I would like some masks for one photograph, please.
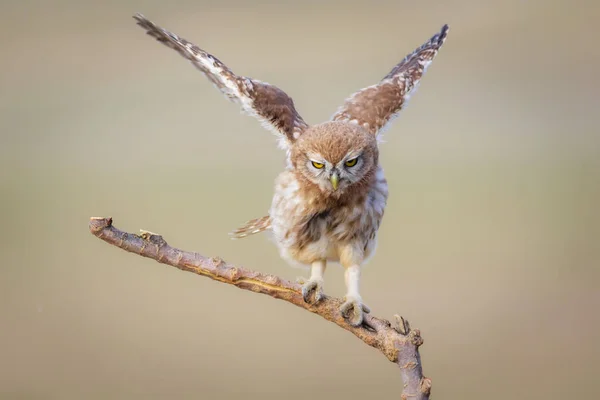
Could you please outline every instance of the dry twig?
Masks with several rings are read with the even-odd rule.
[[[112,225],[112,218],[93,217],[90,221],[89,226],[91,233],[106,242],[122,249],[195,274],[205,276],[217,281],[233,285],[239,288],[281,299],[314,313],[350,332],[367,344],[379,350],[392,362],[400,367],[403,383],[402,399],[428,400],[431,387],[431,380],[423,376],[421,362],[418,348],[423,342],[418,329],[412,329],[404,318],[397,316],[394,327],[389,321],[366,314],[363,326],[354,327],[347,323],[340,313],[341,300],[326,296],[317,304],[313,305],[303,301],[300,285],[275,276],[262,273],[231,265],[218,258],[207,258],[197,253],[184,251],[171,247],[160,235],[146,231],[136,234],[121,231]]]

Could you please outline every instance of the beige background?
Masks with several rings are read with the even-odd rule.
[[[203,279],[112,248],[87,233],[90,215],[114,216],[117,227],[131,231],[142,228],[161,233],[173,245],[292,279],[303,272],[287,267],[265,236],[231,242],[226,233],[249,218],[263,215],[269,207],[273,180],[284,164],[272,135],[225,100],[198,72],[175,53],[147,38],[130,16],[137,11],[214,53],[239,73],[276,84],[293,96],[304,118],[313,124],[327,119],[348,94],[381,78],[403,57],[449,22],[450,36],[407,109],[388,132],[381,152],[391,191],[377,254],[363,274],[363,296],[379,317],[401,313],[423,332],[422,356],[426,375],[432,377],[435,399],[518,399],[600,398],[597,379],[600,368],[600,144],[598,122],[599,7],[595,1],[306,1],[302,2],[184,1],[64,1],[2,1],[0,8],[0,184],[2,208],[0,291],[0,397],[10,399],[74,399],[197,398],[258,399],[399,398],[401,379],[393,364],[346,332],[288,304]],[[325,274],[328,294],[343,295],[343,272],[335,265]]]

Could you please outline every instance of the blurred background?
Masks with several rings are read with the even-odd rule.
[[[366,398],[399,398],[402,385],[398,369],[377,352],[343,330],[289,304],[205,279],[119,250],[88,234],[89,216],[112,216],[118,228],[135,233],[140,227],[162,234],[171,245],[291,279],[306,272],[288,267],[264,235],[232,242],[226,234],[248,219],[264,215],[269,208],[274,179],[285,163],[272,135],[221,96],[199,72],[177,54],[145,35],[130,16],[137,12],[211,51],[238,73],[276,84],[290,94],[308,123],[326,121],[349,94],[382,78],[397,62],[448,23],[451,27],[449,38],[406,109],[385,136],[381,159],[391,188],[377,253],[363,273],[362,295],[377,316],[388,318],[399,312],[421,330],[426,343],[421,349],[425,375],[432,378],[434,398],[506,399],[600,398],[596,381],[600,368],[600,132],[598,125],[599,5],[591,1],[275,1],[19,1],[0,2],[0,196],[3,227],[0,231],[0,399],[207,398],[242,399]],[[326,273],[326,292],[337,297],[344,293],[342,268],[334,264]]]

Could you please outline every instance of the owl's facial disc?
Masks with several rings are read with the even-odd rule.
[[[358,150],[355,149],[347,152],[344,156],[332,162],[320,153],[316,152],[309,152],[305,154],[306,168],[311,181],[317,184],[325,192],[343,192],[349,187],[361,179],[364,173],[365,159],[362,149]]]
[[[340,121],[330,121],[312,126],[299,136],[291,149],[290,158],[293,169],[309,182],[317,186],[324,195],[338,197],[354,191],[358,183],[362,187],[371,176],[378,163],[378,156],[377,139],[371,132],[356,124]]]

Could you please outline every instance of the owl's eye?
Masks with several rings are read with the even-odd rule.
[[[348,160],[345,162],[345,166],[348,167],[352,167],[356,165],[357,163],[358,158],[353,158],[355,159]]]
[[[312,165],[317,169],[321,169],[325,166],[324,165],[323,163],[319,163],[314,161],[312,161]]]

